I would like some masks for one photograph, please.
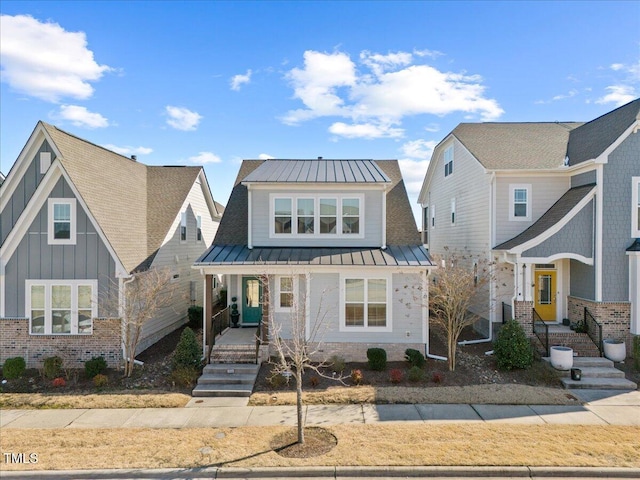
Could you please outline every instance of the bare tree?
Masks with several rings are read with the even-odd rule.
[[[322,351],[323,335],[326,330],[325,320],[328,312],[324,305],[326,289],[320,294],[317,309],[307,315],[307,301],[309,293],[307,289],[311,274],[307,273],[300,277],[305,280],[305,289],[302,294],[299,288],[284,300],[290,304],[290,313],[288,317],[290,329],[288,338],[282,339],[284,322],[276,321],[272,305],[268,305],[269,319],[269,341],[276,353],[275,358],[272,362],[274,373],[292,377],[296,382],[297,430],[298,443],[305,444],[303,412],[303,376],[306,370],[311,370],[322,377],[340,381],[344,378],[341,373],[339,376],[325,374],[323,369],[332,366],[328,361],[313,362],[311,358],[321,358],[320,353]],[[263,284],[269,285],[269,276],[263,274],[262,278]],[[309,330],[306,328],[308,315]]]
[[[434,259],[439,267],[432,274],[432,280],[429,285],[429,298],[430,320],[444,328],[447,337],[448,365],[450,371],[455,371],[458,340],[463,330],[480,319],[479,315],[475,313],[481,305],[489,305],[489,297],[482,294],[489,283],[492,275],[492,264],[482,259],[474,260],[468,256],[454,253]]]
[[[147,271],[134,274],[128,279],[118,285],[107,293],[103,303],[107,311],[117,312],[122,321],[122,337],[124,360],[124,377],[130,377],[133,371],[136,351],[139,344],[144,326],[155,317],[159,309],[168,305],[172,301],[174,290],[170,284],[172,276],[169,269],[158,269],[154,268]]]

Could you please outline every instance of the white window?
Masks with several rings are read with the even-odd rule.
[[[29,316],[30,322],[30,333],[34,335],[43,334],[47,335],[68,334],[91,334],[93,318],[97,316],[96,294],[97,290],[97,281],[91,280],[66,281],[62,280],[26,280],[26,312]]]
[[[341,320],[341,331],[371,331],[388,332],[392,330],[391,317],[390,278],[382,277],[356,278],[346,277],[342,279],[341,292],[341,310],[340,314]]]
[[[445,171],[444,169],[445,177],[446,177],[452,174],[453,172],[453,159],[454,155],[453,154],[454,152],[453,145],[444,150],[444,156],[443,154],[444,159],[444,163]]]
[[[428,245],[429,241],[429,224],[430,220],[429,213],[429,208],[430,207],[426,206],[423,209],[423,220],[422,218],[423,226],[423,243]]]
[[[186,242],[187,238],[187,215],[186,211],[181,213],[180,232],[180,241],[182,242]]]
[[[48,201],[48,244],[53,245],[76,245],[76,199],[64,199],[50,198]]]
[[[451,224],[454,225],[455,225],[456,221],[456,202],[455,198],[452,198],[451,201]]]
[[[295,296],[294,298],[294,293],[297,288],[297,278],[290,276],[276,276],[276,290],[275,294],[276,306],[276,311],[290,311],[294,306]]]
[[[509,186],[510,197],[509,208],[509,221],[531,221],[531,185],[513,184]]]
[[[436,221],[435,223],[436,216],[435,218],[436,211],[436,209],[435,205],[432,205],[431,208],[431,227],[434,228],[436,227]]]
[[[310,197],[306,195],[286,197],[271,195],[271,215],[272,221],[270,235],[275,236],[283,235],[304,237],[315,236],[353,236],[363,238],[363,208],[364,196],[343,195]]]
[[[198,243],[202,241],[202,217],[197,215],[196,220],[196,240]]]
[[[631,236],[634,238],[640,238],[640,177],[632,177],[632,232]]]
[[[52,157],[51,152],[41,152],[39,156],[40,162],[40,172],[43,176],[46,173],[49,168],[51,164],[51,159]]]

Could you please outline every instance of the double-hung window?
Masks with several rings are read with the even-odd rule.
[[[48,202],[48,244],[53,245],[59,244],[62,245],[74,245],[76,242],[76,199],[64,199],[50,198]]]
[[[640,177],[632,177],[632,232],[631,236],[634,238],[640,238]]]
[[[514,221],[531,221],[531,185],[517,184],[513,184],[509,186],[510,203],[509,201],[509,220]]]
[[[26,280],[26,310],[30,320],[30,333],[35,335],[42,334],[62,335],[67,334],[91,334],[93,318],[97,316],[96,298],[97,284],[96,280],[77,280],[73,281],[57,280]]]
[[[346,277],[342,279],[341,329],[345,331],[360,331],[364,330],[379,331],[391,331],[390,285],[390,278],[366,277],[362,278]]]
[[[284,234],[296,236],[363,236],[363,208],[364,196],[360,195],[325,195],[311,197],[307,195],[293,195],[288,197],[272,195],[271,206],[272,218],[271,235],[279,236]]]
[[[444,152],[443,156],[444,160],[444,166],[445,168],[444,172],[446,177],[452,174],[453,172],[454,149],[452,145],[447,148]]]
[[[297,282],[294,276],[276,276],[276,311],[289,311],[293,308],[295,299],[294,294],[295,293]]]
[[[197,216],[196,219],[196,240],[198,243],[202,241],[202,216]]]

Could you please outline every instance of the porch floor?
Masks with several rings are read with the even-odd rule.
[[[562,324],[548,324],[548,329],[550,334],[569,334],[573,332],[573,330],[571,330],[569,326],[566,326]]]
[[[244,328],[229,328],[220,336],[216,340],[216,345],[255,345],[256,341],[257,327],[248,327]]]

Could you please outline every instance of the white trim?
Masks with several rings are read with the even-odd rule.
[[[196,223],[196,232],[195,230],[196,236],[196,243],[201,243],[203,242],[202,221],[202,215],[195,215]]]
[[[386,188],[382,193],[382,234],[381,249],[385,249],[387,245],[387,206],[386,196],[387,194]]]
[[[608,158],[611,153],[629,136],[637,129],[640,124],[640,120],[636,119],[618,138],[597,157],[594,159],[596,163],[600,164],[604,163],[608,163]]]
[[[508,221],[523,221],[530,222],[532,218],[532,184],[509,184],[509,214]],[[516,190],[526,190],[526,216],[516,216],[514,211],[516,203],[514,195]]]
[[[595,301],[598,302],[602,301],[602,295],[603,261],[602,257],[603,253],[603,206],[604,200],[603,193],[603,186],[604,174],[603,165],[599,163],[596,173],[596,181],[595,194],[596,208],[595,229],[595,250],[594,255],[595,265]]]
[[[429,310],[428,306],[429,302],[429,297],[428,282],[427,278],[429,274],[428,270],[421,273],[422,289],[422,297],[421,301],[422,315],[422,343],[427,345],[426,351],[428,352],[428,343],[429,321]]]
[[[28,279],[25,282],[25,308],[24,315],[29,321],[29,329],[28,334],[31,336],[39,336],[60,335],[64,336],[73,335],[89,335],[93,334],[93,319],[97,318],[97,309],[98,281],[89,279],[81,280],[50,280]],[[71,287],[71,329],[70,333],[60,333],[52,332],[52,321],[51,288],[54,286],[67,286]],[[45,286],[45,303],[44,307],[45,317],[45,333],[32,333],[31,318],[31,286]],[[78,286],[89,286],[92,288],[91,309],[91,332],[87,333],[78,333]]]
[[[40,152],[39,157],[39,173],[43,176],[50,167],[52,162],[52,156],[51,152]]]
[[[590,258],[574,253],[563,252],[565,253],[559,253],[546,257],[524,257],[518,256],[518,260],[527,263],[536,264],[553,263],[559,260],[566,259],[571,259],[579,261],[587,265],[594,266],[594,259]]]
[[[183,210],[180,214],[179,233],[179,240],[181,244],[187,243],[188,239],[188,221],[187,210]],[[184,240],[183,237],[183,227],[184,229]]]
[[[207,299],[213,305],[213,300],[211,291],[207,295],[207,283],[206,276],[203,275],[203,304],[204,304],[202,320],[202,330],[203,328],[202,337],[202,358],[206,360],[207,352],[207,321],[205,321],[206,317],[207,307]],[[212,279],[214,277],[212,274]]]
[[[306,341],[311,340],[312,331],[311,330],[311,283],[312,281],[311,276],[311,272],[304,274],[305,282],[305,337]]]
[[[631,238],[640,238],[640,223],[638,220],[638,211],[640,208],[640,199],[638,195],[638,191],[640,187],[640,176],[634,176],[631,178],[632,182],[632,191],[631,214]]]
[[[360,271],[354,274],[341,272],[339,275],[339,332],[364,333],[393,332],[393,315],[392,311],[393,295],[393,278],[391,274],[386,272],[381,272],[378,274],[368,274]],[[345,284],[348,279],[364,280],[367,286],[367,280],[377,280],[375,279],[385,280],[386,284],[386,324],[384,327],[354,326],[346,326],[345,312],[344,308],[346,299]],[[368,299],[368,285],[364,290],[364,299],[365,321],[366,322]]]
[[[337,183],[311,183],[313,182],[301,183],[273,182],[262,183],[254,182],[241,182],[241,184],[247,186],[248,189],[259,190],[282,190],[293,193],[297,192],[308,193],[312,188],[314,192],[321,192],[328,191],[332,192],[339,191],[352,191],[356,193],[364,190],[368,191],[381,190],[387,189],[392,182],[360,183],[351,182]]]
[[[4,318],[5,316],[5,262],[0,256],[0,318]]]
[[[252,192],[251,185],[247,185],[248,201],[248,215],[247,219],[248,223],[247,230],[248,236],[247,241],[247,245],[249,249],[253,249],[252,240],[252,225],[253,227],[252,220]]]
[[[290,275],[274,275],[274,290],[275,296],[274,307],[274,311],[280,313],[284,312],[291,313],[293,306],[298,300],[298,277],[292,274]],[[292,307],[283,307],[280,302],[281,298],[280,299],[281,289],[280,280],[284,278],[292,278],[292,292]]]
[[[75,245],[77,237],[76,234],[77,219],[76,210],[76,202],[75,198],[47,198],[48,208],[48,217],[47,221],[48,227],[48,245]],[[54,215],[55,205],[69,205],[70,209],[70,239],[56,239],[54,235]]]
[[[629,301],[631,305],[630,312],[630,332],[635,335],[640,335],[640,252],[635,251],[633,252],[625,252],[629,257]]]
[[[434,204],[432,204],[430,208],[431,214],[431,222],[429,226],[431,230],[432,229],[435,230],[436,226],[436,205]]]

